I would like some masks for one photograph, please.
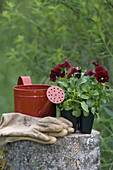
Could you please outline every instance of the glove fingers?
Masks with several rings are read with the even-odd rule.
[[[70,134],[74,133],[74,128],[70,128],[69,126],[68,130],[68,134]]]
[[[62,126],[56,124],[48,123],[37,123],[38,126],[35,128],[41,132],[58,132],[62,130]]]
[[[47,116],[49,117],[44,117],[44,118],[39,120],[38,122],[41,123],[50,123],[60,125],[61,121],[60,122],[57,118],[51,117]]]
[[[68,120],[62,117],[60,117],[56,118],[65,124],[69,127],[73,127],[72,121],[71,123],[69,120]]]
[[[43,133],[49,136],[60,137],[66,136],[68,133],[69,132],[65,129],[61,129],[63,130],[60,132],[58,132],[54,133],[56,132],[52,133]]]
[[[40,122],[40,121],[36,124],[43,127],[44,125],[44,127],[48,127],[50,123],[50,126],[53,126],[57,128],[57,131],[61,131],[62,128],[67,129],[69,126],[63,122],[59,120],[59,122],[58,120],[59,124],[55,124],[55,122],[50,121],[52,122]],[[54,117],[54,119],[55,119],[55,118]],[[56,117],[56,119],[57,119],[57,118]],[[52,127],[52,129],[53,129],[53,128]]]
[[[49,141],[44,141],[32,138],[33,139],[28,139],[42,144],[51,144],[55,143],[57,139],[55,137],[51,136],[50,137],[49,135],[50,139]]]
[[[69,126],[66,124],[62,122],[61,122],[60,126],[64,129],[68,129]]]
[[[0,139],[3,135],[3,137],[7,136],[5,137],[21,137],[19,136],[24,137],[30,137],[45,141],[49,141],[50,139],[50,137],[38,131],[36,131],[38,130],[34,128],[32,131],[22,131],[24,132],[20,131],[22,132],[16,131],[11,131],[7,133],[8,132],[4,132],[0,134]]]
[[[69,127],[68,124],[67,124],[64,122],[59,120],[59,119],[51,117],[47,117],[43,118],[43,119],[38,121],[39,123],[37,124],[42,123],[46,123],[44,124],[49,123],[55,124],[61,126],[63,127],[61,128],[67,129]]]
[[[34,137],[40,140],[47,141],[51,140],[50,139],[50,137],[46,135],[45,134],[38,131],[36,131],[38,130],[34,128],[33,131],[34,132],[33,136],[29,136],[31,137],[35,138]]]

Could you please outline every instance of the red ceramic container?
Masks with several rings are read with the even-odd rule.
[[[21,113],[32,116],[37,117],[41,117],[50,116],[55,117],[56,115],[56,105],[48,100],[47,96],[46,95],[47,89],[51,86],[49,85],[33,85],[30,77],[29,76],[25,77],[26,76],[20,76],[18,80],[18,85],[14,87],[14,111],[20,113]]]

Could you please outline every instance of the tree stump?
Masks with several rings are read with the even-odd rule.
[[[37,170],[35,169],[42,170],[99,170],[101,169],[100,162],[100,157],[99,136],[99,132],[93,129],[91,134],[85,134],[75,133],[58,139],[55,144],[49,145],[40,144],[30,141],[20,141],[12,143],[8,143],[8,144],[1,147],[0,150],[1,151],[0,155],[0,165],[3,169],[4,170],[11,170],[9,169],[18,170]]]

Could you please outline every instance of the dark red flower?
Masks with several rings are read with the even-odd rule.
[[[95,70],[95,76],[98,82],[103,83],[110,81],[109,80],[108,72],[104,70],[103,66],[100,65],[96,67]]]
[[[58,77],[58,72],[55,70],[51,70],[50,78],[50,82],[51,81],[55,82],[56,80],[57,75]]]
[[[54,70],[51,70],[50,79],[50,81],[54,81],[55,82],[56,81],[56,77],[61,77],[61,70],[59,66],[57,65]]]
[[[62,76],[61,75],[61,69],[58,64],[54,69],[55,70],[58,72],[58,77]]]
[[[80,69],[76,72],[81,73],[81,69]]]
[[[68,79],[75,73],[77,73],[77,69],[74,67],[72,67],[71,70],[67,76],[67,80]]]
[[[54,81],[55,82],[56,81],[56,77],[64,77],[65,75],[65,71],[62,72],[62,71],[59,64],[57,64],[57,66],[52,70],[51,71],[50,77],[50,81]]]
[[[89,75],[90,76],[95,75],[95,74],[92,70],[91,68],[89,71],[85,73],[85,75]]]
[[[75,67],[71,67],[71,72],[69,73],[73,74],[77,72],[77,69]]]
[[[79,73],[74,75],[76,76],[75,77],[79,79],[81,76],[81,74]]]
[[[81,71],[80,67],[74,67],[77,68],[77,74],[75,74],[75,77],[79,79],[81,76]]]
[[[56,64],[58,65],[54,68],[59,72],[59,77],[64,77],[65,75],[65,71],[62,72],[62,71],[59,64]]]
[[[97,63],[99,63],[98,59],[95,63],[95,61],[90,64],[92,64],[96,66],[96,67],[100,65]]]
[[[58,63],[58,67],[59,66],[63,68],[66,67],[67,69],[65,70],[69,71],[72,66],[71,66],[67,60],[65,60],[65,62],[61,64]]]
[[[67,79],[69,79],[72,75],[70,73],[67,75]]]
[[[99,72],[97,72],[95,76],[98,82],[100,83],[104,83],[109,81],[109,79],[108,72],[104,70],[103,70]]]
[[[103,71],[106,71],[102,68],[104,67],[100,65],[96,67],[95,70],[96,73]]]

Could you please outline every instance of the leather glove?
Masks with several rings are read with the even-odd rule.
[[[20,137],[22,136],[18,137],[17,135],[17,137],[11,136],[13,137],[7,136],[4,136],[0,137],[0,144],[1,146],[6,144],[9,143],[19,141],[25,140],[24,141],[28,140],[43,144],[52,144],[56,142],[56,138],[51,136],[49,136],[49,140],[48,141],[44,141],[37,138],[28,137],[24,136]]]
[[[71,122],[66,124],[66,123],[63,122],[67,121],[62,119],[62,122],[59,118],[47,117],[43,118],[39,118],[33,117],[19,113],[6,113],[8,114],[3,114],[2,117],[0,124],[0,144],[2,144],[4,139],[4,144],[8,142],[8,141],[11,142],[19,140],[30,140],[34,141],[34,140],[40,143],[49,144],[55,143],[56,142],[56,138],[53,136],[60,137],[67,135],[70,130],[69,130],[72,125]],[[71,133],[75,132],[74,131],[74,130],[75,129],[71,128]]]
[[[54,133],[56,132],[52,133],[53,132],[47,133],[43,133],[45,134],[56,137],[61,137],[65,136],[74,132],[74,128],[72,128],[73,126],[73,124],[68,120],[62,117],[58,117],[58,118],[52,118],[51,121],[53,121],[53,119],[55,119],[54,124],[56,120],[56,119],[61,121],[57,121],[57,124],[59,124],[59,126],[60,126],[64,129],[60,132],[58,132]],[[43,118],[42,121],[44,121]]]

